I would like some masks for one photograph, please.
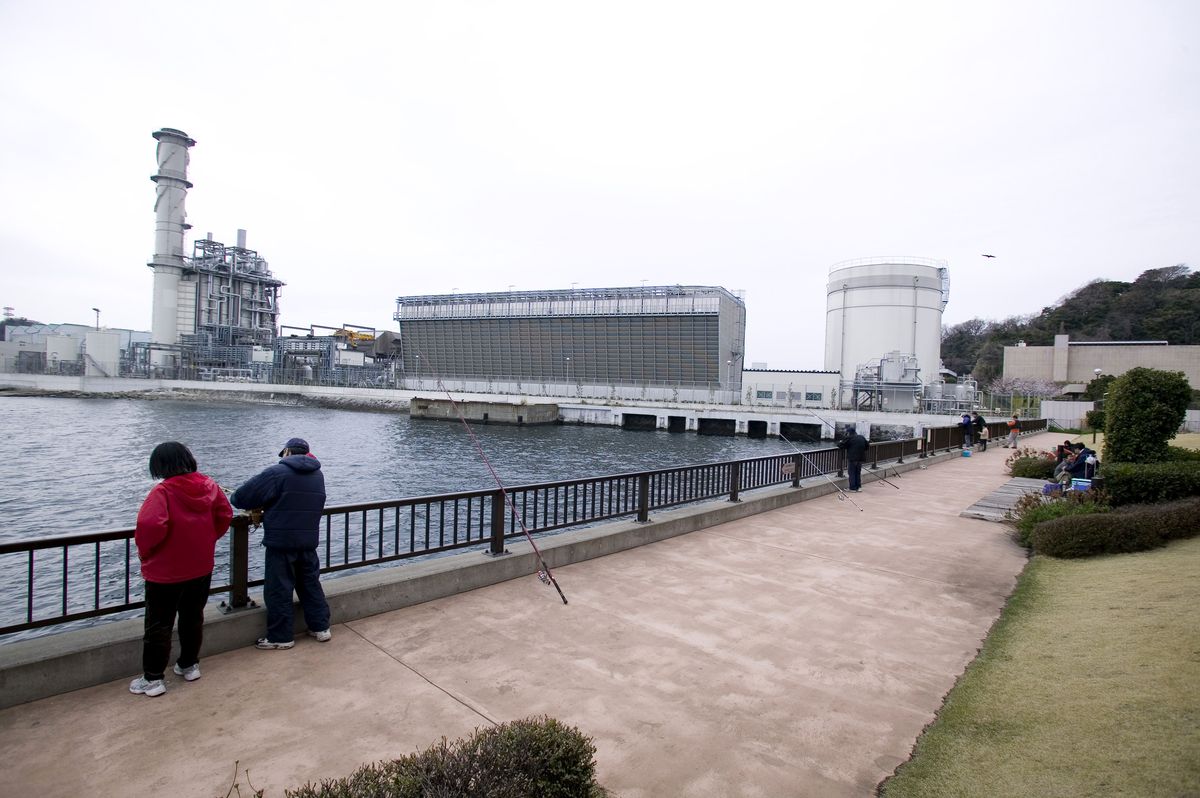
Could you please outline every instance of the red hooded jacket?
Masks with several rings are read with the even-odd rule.
[[[149,492],[139,512],[135,532],[135,539],[144,580],[158,583],[178,583],[213,573],[214,553],[216,543],[228,530],[233,511],[225,495],[211,478],[197,472],[165,478]]]

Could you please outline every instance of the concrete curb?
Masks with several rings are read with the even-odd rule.
[[[143,620],[137,618],[0,646],[0,709],[139,674]],[[335,623],[343,623],[537,573],[537,561],[527,541],[511,541],[506,555],[468,552],[322,581]],[[537,541],[548,566],[555,568],[627,550],[837,492],[833,483],[824,477],[811,479],[796,489],[789,486],[754,490],[738,502],[716,501],[653,514],[647,524],[625,521],[560,533]],[[225,615],[210,600],[205,617],[203,654],[208,656],[252,645],[265,629],[265,608],[258,606]],[[901,473],[959,456],[957,452],[945,452],[901,463],[887,462],[887,470]],[[879,478],[870,468],[864,468],[864,484]],[[301,615],[297,609],[298,631],[303,633]],[[835,482],[844,488],[845,478]]]

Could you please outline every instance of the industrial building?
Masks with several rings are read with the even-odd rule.
[[[949,274],[946,262],[908,256],[867,258],[841,262],[831,266],[827,286],[825,370],[840,373],[836,407],[904,412],[954,412],[977,407],[978,387],[967,378],[945,385],[940,357],[942,314],[949,300]]]
[[[1166,341],[1113,341],[1095,342],[1071,341],[1069,334],[1057,334],[1053,346],[1027,346],[1024,342],[1004,347],[1002,374],[1004,378],[1034,379],[1063,384],[1063,394],[1081,393],[1094,378],[1101,375],[1118,376],[1135,367],[1183,372],[1192,388],[1200,388],[1200,346],[1181,345],[1173,346]]]
[[[488,390],[519,393],[530,384],[562,387],[562,395],[581,394],[597,395],[597,389],[632,386],[659,391],[663,398],[697,398],[720,392],[722,400],[735,401],[740,390],[746,314],[744,299],[719,286],[647,286],[397,297],[395,318],[399,324],[405,375],[490,383]]]
[[[166,376],[215,369],[247,370],[256,373],[271,365],[279,311],[278,301],[283,282],[273,277],[265,259],[246,246],[246,231],[238,230],[236,247],[214,240],[211,233],[193,243],[192,257],[185,258],[185,231],[192,227],[186,223],[185,200],[192,183],[187,180],[189,149],[197,143],[182,131],[165,127],[151,135],[157,140],[158,172],[150,177],[156,184],[156,233],[154,254],[148,266],[154,270],[151,341],[145,350],[144,363],[152,373]]]

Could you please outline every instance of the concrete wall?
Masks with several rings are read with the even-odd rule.
[[[514,403],[463,401],[455,403],[447,399],[414,398],[410,404],[410,415],[414,418],[449,420],[458,421],[460,411],[467,420],[473,422],[524,425],[553,424],[559,420],[559,406],[552,403]]]
[[[1182,371],[1193,388],[1200,388],[1200,346],[1178,346],[1131,344],[1085,344],[1077,342],[1061,346],[1004,346],[1003,376],[1007,378],[1028,378],[1052,381],[1087,384],[1095,378],[1097,368],[1104,375],[1118,376],[1137,366],[1169,371]]]
[[[140,671],[143,621],[139,618],[0,646],[0,708],[136,675]],[[419,561],[411,561],[357,575],[322,580],[335,625],[536,573],[539,567],[527,541],[509,542],[507,554],[495,557],[479,550]],[[549,567],[554,568],[626,550],[825,495],[837,490],[832,480],[823,477],[805,481],[800,488],[780,487],[747,492],[739,502],[718,501],[652,514],[649,523],[618,522],[541,538],[538,544]],[[208,655],[252,645],[265,629],[265,609],[260,606],[223,615],[211,601],[206,612],[203,654]],[[889,473],[926,467],[954,456],[954,452],[888,466]],[[546,601],[557,601],[550,587]],[[869,471],[862,476],[867,483],[872,479]],[[298,630],[303,614],[297,610]]]

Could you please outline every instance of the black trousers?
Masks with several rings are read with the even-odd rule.
[[[178,583],[158,583],[147,581],[145,585],[146,610],[143,643],[143,663],[144,677],[149,680],[162,679],[169,661],[172,643],[171,634],[177,615],[180,646],[180,653],[177,662],[182,669],[197,663],[202,641],[203,613],[208,597],[212,574],[204,576]]]

